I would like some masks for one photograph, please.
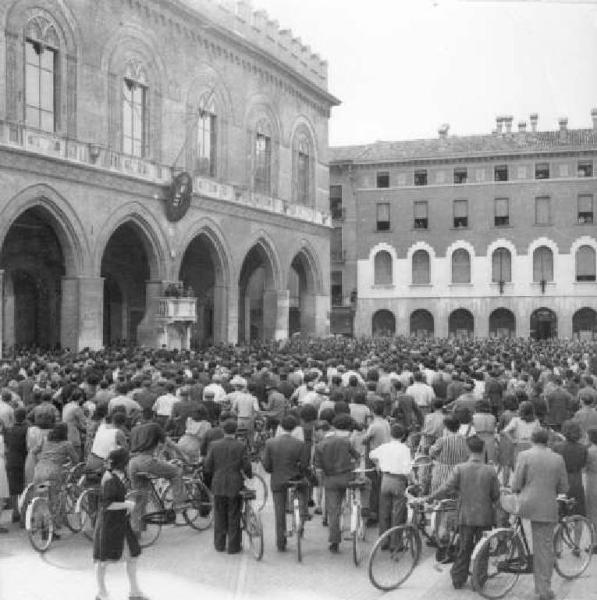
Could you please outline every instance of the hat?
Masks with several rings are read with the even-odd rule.
[[[247,382],[245,378],[238,376],[240,375],[235,375],[230,382],[230,384],[234,387],[239,387],[244,388],[247,386]]]
[[[325,383],[323,382],[319,382],[315,385],[314,390],[315,392],[320,394],[327,395],[329,394],[329,389]]]

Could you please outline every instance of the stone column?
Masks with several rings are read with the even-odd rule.
[[[276,325],[274,337],[275,340],[282,340],[288,338],[289,332],[289,317],[290,297],[290,293],[288,289],[277,291],[277,302]]]
[[[87,347],[91,349],[100,349],[103,345],[103,298],[104,282],[103,278],[81,277],[63,277],[61,285],[61,329],[60,338],[62,347],[77,351]]]
[[[137,344],[150,347],[161,347],[161,345],[166,343],[163,325],[157,321],[159,298],[163,295],[163,291],[169,282],[164,282],[160,280],[155,280],[151,281],[146,281],[146,307],[145,314],[137,329]]]
[[[226,305],[227,309],[224,312],[221,319],[216,318],[217,312],[214,311],[214,317],[216,324],[216,330],[219,325],[222,337],[220,341],[234,344],[238,343],[239,339],[239,289],[238,285],[231,285],[230,287],[224,286],[216,286],[214,290],[214,304],[218,301],[219,293],[223,296],[222,301],[222,305]],[[223,291],[218,292],[219,288]]]
[[[213,344],[230,342],[228,335],[228,323],[229,323],[227,315],[229,311],[228,296],[228,290],[226,286],[222,285],[215,285],[213,291],[214,310],[213,313]],[[238,313],[235,310],[235,315]],[[237,320],[236,315],[234,320]]]
[[[314,318],[314,326],[313,331],[315,335],[320,337],[329,335],[330,331],[330,318],[331,304],[329,295],[315,295],[314,300],[315,311]]]
[[[278,316],[277,312],[278,306],[278,296],[280,291],[274,289],[272,290],[265,290],[263,297],[263,339],[268,340],[276,339],[278,324]],[[286,316],[286,338],[288,334],[288,316]],[[288,311],[288,304],[286,309]]]

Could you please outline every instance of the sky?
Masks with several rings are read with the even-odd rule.
[[[539,113],[539,130],[558,129],[558,117],[568,116],[570,128],[591,127],[590,109],[597,106],[597,0],[302,0],[252,0],[253,7],[262,9],[329,62],[329,91],[343,103],[332,110],[329,131],[330,145],[350,145],[377,141],[436,137],[438,128],[442,123],[450,124],[450,134],[489,134],[495,127],[496,115],[513,115],[515,128],[520,119],[529,122],[529,113]]]

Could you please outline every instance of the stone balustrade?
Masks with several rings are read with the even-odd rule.
[[[74,140],[52,133],[30,128],[23,124],[0,120],[0,146],[7,146],[46,156],[93,167],[102,170],[134,177],[163,186],[169,185],[172,179],[172,171],[171,167],[111,150],[102,145]],[[308,206],[297,205],[286,202],[281,199],[253,192],[245,187],[229,184],[198,176],[193,176],[193,193],[207,198],[240,204],[253,208],[288,216],[305,221],[322,225],[331,225],[331,216]]]

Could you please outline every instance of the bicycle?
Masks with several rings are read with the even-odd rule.
[[[287,528],[287,537],[294,537],[296,541],[297,562],[302,562],[302,540],[304,532],[304,525],[301,513],[301,504],[299,496],[299,492],[300,488],[307,486],[307,482],[304,478],[288,480],[287,495]]]
[[[56,529],[64,522],[70,531],[77,534],[81,529],[81,523],[80,518],[75,509],[76,503],[76,486],[72,483],[67,483],[66,479],[56,490],[56,483],[49,480],[38,484],[34,484],[34,495],[26,507],[25,520],[25,526],[30,543],[35,550],[41,553],[46,552],[57,537]],[[57,494],[57,498],[51,498],[53,494]]]
[[[458,543],[458,533],[454,523],[444,517],[455,511],[455,501],[450,499],[440,500],[434,507],[427,507],[417,498],[418,486],[407,487],[407,497],[415,498],[406,502],[410,513],[406,523],[394,526],[387,530],[376,540],[368,559],[368,575],[371,582],[378,589],[386,591],[395,589],[407,580],[417,565],[422,551],[422,537],[426,540],[429,546],[436,546],[436,562],[441,563],[450,562],[457,553]],[[442,524],[445,520],[448,524],[442,530]],[[426,513],[431,513],[431,519],[427,519]],[[432,533],[427,532],[428,525]]]
[[[241,524],[241,529],[245,532],[249,539],[249,546],[254,557],[258,562],[263,556],[264,549],[263,530],[263,526],[259,514],[253,508],[252,503],[256,497],[254,490],[245,490],[241,490],[240,495],[242,499]]]
[[[521,574],[533,574],[533,559],[520,515],[516,514],[512,527],[497,528],[485,533],[475,547],[472,557],[472,587],[483,596],[491,600],[503,597],[514,587]],[[553,538],[556,572],[565,579],[575,579],[585,572],[591,562],[594,539],[592,524],[586,517],[579,515],[566,516],[575,504],[575,500],[559,496],[559,519],[555,529]]]
[[[91,541],[93,540],[95,527],[100,504],[102,471],[85,471],[78,483],[78,488],[82,490],[79,495],[76,502],[76,512],[80,515],[81,525],[81,531],[85,537]]]
[[[244,484],[246,488],[253,490],[256,495],[255,504],[255,508],[258,512],[262,511],[266,504],[269,496],[269,491],[265,479],[260,475],[253,472],[252,477],[250,478],[245,478]]]
[[[348,535],[344,538],[351,541],[352,549],[352,555],[355,566],[359,566],[364,556],[364,546],[366,535],[367,527],[362,515],[361,494],[362,489],[368,486],[368,482],[364,479],[354,479],[348,483],[346,497],[343,503],[341,515],[341,531],[345,530],[344,521],[349,511],[350,515],[348,522],[349,526],[347,529]],[[374,471],[374,469],[357,469],[352,472],[358,474]]]

